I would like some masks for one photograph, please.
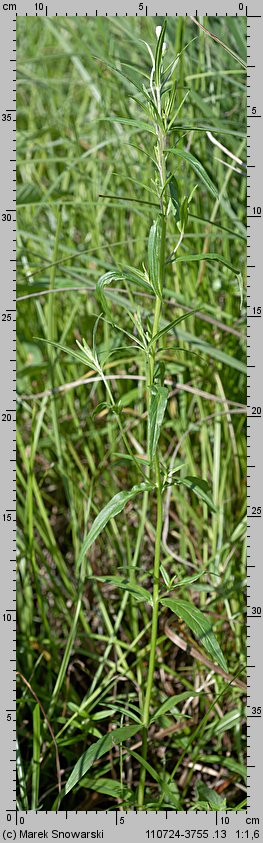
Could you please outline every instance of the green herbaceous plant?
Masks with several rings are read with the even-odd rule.
[[[20,840],[35,839],[71,839],[75,838],[132,841],[135,835],[142,841],[194,839],[219,840],[260,840],[260,821],[262,817],[262,702],[263,698],[262,651],[263,578],[260,554],[263,541],[263,506],[261,477],[263,468],[262,439],[262,411],[263,403],[261,366],[262,344],[261,326],[262,312],[261,256],[263,192],[262,141],[262,82],[263,62],[262,55],[263,25],[259,0],[252,0],[247,4],[233,0],[212,2],[197,9],[188,4],[173,3],[169,0],[161,5],[127,2],[86,3],[82,0],[72,5],[70,0],[35,3],[17,0],[17,3],[0,3],[1,109],[1,212],[0,229],[2,262],[0,343],[2,364],[0,449],[1,469],[1,494],[0,517],[2,555],[1,606],[1,662],[2,666],[1,699],[1,825],[4,839]],[[247,118],[248,134],[247,174],[248,186],[247,214],[248,322],[248,574],[248,606],[247,629],[248,651],[248,683],[247,708],[248,744],[247,768],[248,808],[243,811],[200,810],[196,811],[125,811],[119,810],[66,812],[66,799],[58,812],[16,810],[15,692],[16,680],[15,650],[16,632],[15,592],[16,568],[15,402],[16,390],[16,293],[15,282],[16,252],[16,23],[18,16],[57,18],[65,15],[72,17],[157,16],[159,26],[162,16],[191,16],[196,19],[208,15],[211,24],[213,16],[240,16],[246,19],[248,52]],[[245,172],[245,165],[242,161],[240,166]]]

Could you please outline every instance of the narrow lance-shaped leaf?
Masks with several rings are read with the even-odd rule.
[[[161,82],[162,59],[164,46],[164,41],[166,29],[166,20],[161,29],[158,39],[155,56],[155,74],[154,72],[156,86],[159,87]]]
[[[169,323],[162,329],[159,332],[153,336],[149,343],[149,349],[153,344],[155,345],[158,340],[162,338],[165,334],[174,329],[178,324],[186,319],[193,314],[197,312],[201,308],[195,308],[185,314],[181,315],[181,316],[176,318]]]
[[[177,479],[173,481],[173,484],[182,485],[186,486],[188,488],[210,508],[213,512],[217,512],[211,493],[208,483],[202,478],[194,476],[188,476],[181,479]]]
[[[201,644],[206,650],[217,664],[226,672],[228,672],[228,668],[224,657],[218,642],[214,634],[212,624],[212,620],[202,612],[195,606],[189,602],[184,600],[179,600],[172,598],[164,598],[159,601],[163,606],[167,607],[185,622],[199,640]]]
[[[116,745],[118,745],[124,741],[135,735],[138,730],[138,725],[132,726],[125,726],[112,731],[98,740],[85,751],[76,763],[65,787],[65,794],[69,793],[76,784],[82,779],[86,772],[90,769],[94,762],[106,753]]]
[[[169,390],[165,387],[158,386],[153,388],[152,391],[149,414],[148,420],[149,428],[149,452],[151,461],[155,456],[163,420],[168,398]]]
[[[77,562],[77,570],[79,570],[87,552],[96,540],[107,524],[109,520],[121,512],[129,501],[139,494],[145,491],[149,488],[149,484],[143,483],[134,486],[128,491],[122,491],[116,494],[106,505],[97,516],[83,543]]]
[[[156,711],[152,717],[150,722],[152,723],[160,717],[165,714],[169,713],[173,708],[173,707],[178,705],[182,701],[188,700],[190,696],[193,697],[198,696],[198,692],[194,691],[190,691],[188,690],[172,696],[167,699]]]
[[[133,76],[129,76],[113,64],[98,56],[94,55],[93,58],[105,65],[107,67],[114,71],[115,73],[123,78],[125,83],[129,83],[135,87],[139,92],[143,92],[143,88],[134,75],[134,70],[137,75],[145,76],[145,74],[140,71],[137,67],[132,67]],[[130,67],[132,66],[122,61],[122,66]],[[130,86],[125,85],[126,88]]]
[[[198,176],[205,185],[214,198],[218,198],[218,191],[216,187],[208,175],[204,167],[195,156],[185,150],[180,149],[176,148],[172,148],[168,151],[172,154],[187,161]]]
[[[103,117],[103,121],[106,122],[117,123],[124,124],[130,126],[134,129],[136,129],[141,132],[144,131],[150,132],[151,134],[155,134],[155,128],[154,126],[139,119],[129,118],[120,118],[113,115],[111,118]]]
[[[81,354],[81,353],[57,343],[50,340],[46,340],[45,338],[39,337],[34,337],[35,340],[36,338],[39,342],[43,342],[56,348],[57,348],[81,362],[87,367],[87,364],[94,370],[98,371],[98,367],[96,362],[93,357],[90,348],[90,357],[86,352]],[[82,348],[79,343],[79,347]]]
[[[86,776],[83,781],[83,786],[87,791],[87,789],[96,791],[96,794],[103,794],[111,797],[116,800],[117,799],[123,803],[123,799],[126,803],[132,799],[133,795],[132,791],[127,787],[126,787],[122,781],[116,781],[106,777],[99,777],[97,778],[92,775],[90,777]]]
[[[208,261],[213,261],[221,263],[229,269],[236,275],[238,272],[237,268],[235,267],[221,255],[218,253],[210,253],[200,252],[202,253],[181,255],[178,257],[172,258],[167,262],[189,262],[198,261],[198,262],[203,260]]]
[[[113,281],[133,283],[150,293],[152,292],[151,286],[141,271],[128,267],[120,272],[117,270],[111,270],[102,275],[99,279],[96,286],[96,293],[103,309],[103,310],[107,312],[108,307],[106,298],[104,292],[104,288],[110,285]]]
[[[185,577],[181,580],[175,582],[176,576],[172,578],[171,583],[172,590],[173,589],[178,588],[183,586],[184,585],[189,585],[198,580],[205,572],[206,571],[200,571],[202,572]]]
[[[142,586],[133,584],[122,577],[114,576],[96,576],[92,577],[89,577],[89,579],[96,579],[96,581],[108,583],[109,585],[113,585],[132,594],[137,601],[142,602],[142,601],[148,603],[152,606],[152,598],[150,592]]]

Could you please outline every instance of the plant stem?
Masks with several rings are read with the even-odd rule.
[[[142,756],[145,762],[147,760],[148,734],[150,715],[150,708],[153,685],[159,612],[159,582],[162,524],[163,509],[162,500],[162,487],[159,464],[158,449],[154,461],[157,492],[157,512],[153,582],[153,590],[152,599],[153,605],[149,663],[145,697],[142,714],[143,727],[142,734]],[[164,285],[165,267],[165,257],[167,214],[166,179],[166,161],[165,157],[166,135],[165,127],[156,126],[157,143],[156,148],[156,161],[159,174],[160,186],[160,208],[162,219],[161,242],[159,261],[159,282],[161,291]],[[154,338],[158,333],[162,304],[162,297],[156,295],[152,334],[152,343],[151,354],[147,361],[147,384],[149,397],[154,381],[154,371],[156,351],[156,342]],[[143,764],[141,767],[138,791],[138,809],[142,810],[144,806],[144,797],[146,769]],[[160,89],[157,89],[156,94],[158,111],[161,117],[161,100]],[[149,427],[148,425],[147,444],[147,455],[149,460]],[[150,398],[147,402],[147,408],[149,414]],[[146,518],[146,510],[144,510],[144,518]]]
[[[136,583],[136,568],[143,536],[147,513],[149,493],[146,489],[144,493],[140,524],[137,536],[136,545],[131,568],[131,580]],[[148,415],[150,408],[150,389],[153,383],[154,374],[155,344],[153,342],[152,353],[150,359],[147,355],[146,364],[147,403],[147,409]],[[159,297],[156,297],[155,306],[153,327],[152,336],[154,337],[158,332],[159,321],[162,301]],[[137,607],[133,599],[131,612],[133,632],[134,636],[138,635],[139,627],[138,622]],[[139,658],[137,669],[137,682],[138,682],[140,705],[142,704],[142,694],[141,690],[142,678],[141,663]],[[147,456],[149,459],[149,428],[147,425]],[[146,470],[146,475],[149,480],[150,474],[150,464]],[[165,231],[165,224],[163,227]]]
[[[154,673],[156,650],[156,646],[158,631],[159,605],[159,579],[161,546],[162,526],[163,506],[162,501],[162,486],[160,472],[158,451],[155,458],[155,470],[157,490],[157,513],[154,562],[153,579],[153,592],[152,599],[153,603],[150,652],[146,691],[143,709],[142,756],[145,762],[147,758],[148,738],[148,732],[150,716],[150,707],[154,677]],[[166,215],[163,216],[162,233],[162,245],[160,257],[160,272],[161,286],[163,287],[165,264]],[[142,764],[140,772],[140,778],[138,792],[138,809],[142,811],[144,804],[144,795],[146,772],[146,768]],[[162,299],[156,296],[152,336],[154,338],[158,332],[162,303]],[[152,347],[152,353],[149,362],[149,387],[153,386],[156,344],[154,341]],[[149,443],[148,441],[147,451],[149,456]],[[163,143],[161,147],[163,151]]]
[[[162,488],[158,456],[156,456],[155,461],[157,484],[157,517],[155,547],[154,567],[153,576],[153,594],[152,598],[153,602],[152,620],[150,650],[149,664],[146,691],[143,713],[142,756],[145,761],[147,757],[148,735],[148,731],[150,715],[150,707],[154,675],[157,636],[158,632],[159,600],[159,578],[160,560],[162,527]],[[146,771],[145,766],[141,766],[139,787],[138,792],[138,808],[142,811],[144,804],[144,794]]]

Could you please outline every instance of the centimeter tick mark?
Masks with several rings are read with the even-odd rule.
[[[74,10],[71,12],[64,10],[64,12],[50,12],[47,5],[44,7],[43,3],[39,5],[39,10],[33,13],[26,11],[22,15],[29,16],[41,17],[50,15],[58,17],[68,16],[91,17],[97,16],[104,17],[108,17],[109,13],[105,8],[103,12],[96,9],[91,12],[84,11],[81,13]],[[261,19],[262,15],[260,14],[256,15],[248,14],[248,5],[243,8],[243,4],[239,3],[239,12],[230,13],[231,17],[234,15],[236,17],[245,17],[249,20]],[[229,12],[216,11],[211,15],[206,11],[195,9],[195,15],[196,19],[200,15],[207,17],[228,17]],[[149,10],[146,4],[140,12],[134,11],[133,14],[137,17],[145,17],[149,15]],[[163,17],[167,17],[171,16],[169,12],[162,10],[150,12],[150,16]],[[132,16],[131,11],[125,11],[121,12],[113,11],[109,14],[116,17]],[[173,17],[182,16],[188,17],[193,12],[184,10],[177,12],[173,11]],[[20,17],[19,12],[16,12],[16,17]],[[248,65],[248,67],[256,67],[253,65]]]

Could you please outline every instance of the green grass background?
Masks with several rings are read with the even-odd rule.
[[[56,751],[59,755],[63,785],[82,752],[111,728],[133,722],[127,716],[127,708],[138,704],[138,650],[144,679],[147,671],[150,613],[138,603],[136,623],[131,603],[111,587],[87,580],[79,623],[74,625],[77,585],[76,560],[89,525],[106,502],[118,491],[139,481],[135,466],[121,457],[123,449],[116,417],[104,406],[105,392],[101,382],[72,385],[93,374],[73,358],[39,340],[44,338],[74,349],[83,336],[90,344],[95,320],[101,309],[94,294],[97,281],[105,271],[129,265],[139,268],[147,261],[147,240],[154,213],[153,137],[113,118],[143,117],[134,98],[137,89],[118,72],[122,70],[135,82],[148,77],[150,64],[143,38],[154,47],[156,18],[18,18],[17,111],[18,407],[18,808],[56,809],[58,792]],[[185,238],[178,254],[186,260],[168,266],[161,326],[192,307],[199,310],[166,337],[166,376],[170,383],[170,397],[160,444],[163,463],[181,467],[181,476],[198,474],[209,482],[217,508],[215,515],[185,489],[173,487],[166,501],[166,530],[163,536],[163,562],[170,576],[206,572],[181,594],[209,613],[231,674],[245,666],[245,567],[246,459],[245,414],[246,393],[244,292],[236,276],[241,272],[245,284],[246,240],[246,171],[209,140],[207,130],[244,163],[246,154],[245,18],[199,19],[236,54],[236,58],[185,18],[168,18],[167,37],[171,58],[189,43],[178,65],[178,105],[189,90],[170,141],[198,156],[220,193],[216,201],[183,161],[173,162],[183,195],[196,186]],[[188,633],[163,609],[160,622],[153,711],[172,694],[204,687],[204,695],[183,714],[183,702],[172,708],[152,727],[150,761],[157,778],[147,772],[147,796],[149,808],[243,808],[245,804],[245,732],[244,693],[174,645],[165,633],[166,620],[182,638]],[[137,455],[144,451],[146,430],[143,360],[133,347],[123,350],[123,335],[101,320],[97,335],[99,353],[112,352],[105,365],[131,448]],[[62,808],[88,810],[135,806],[139,761],[119,747],[102,757],[62,803]],[[128,574],[142,505],[140,498],[113,521],[94,546],[89,559],[89,574]],[[132,331],[129,312],[141,311],[144,324],[152,323],[152,301],[120,282],[111,286],[106,294],[112,321]],[[138,581],[149,587],[155,534],[155,504],[149,510],[139,558]],[[189,261],[189,255],[218,253],[223,260]],[[177,237],[171,217],[168,247],[172,251]],[[139,644],[133,646],[135,622],[140,633]],[[172,782],[168,779],[177,761],[178,768]],[[168,732],[178,718],[181,727]]]

